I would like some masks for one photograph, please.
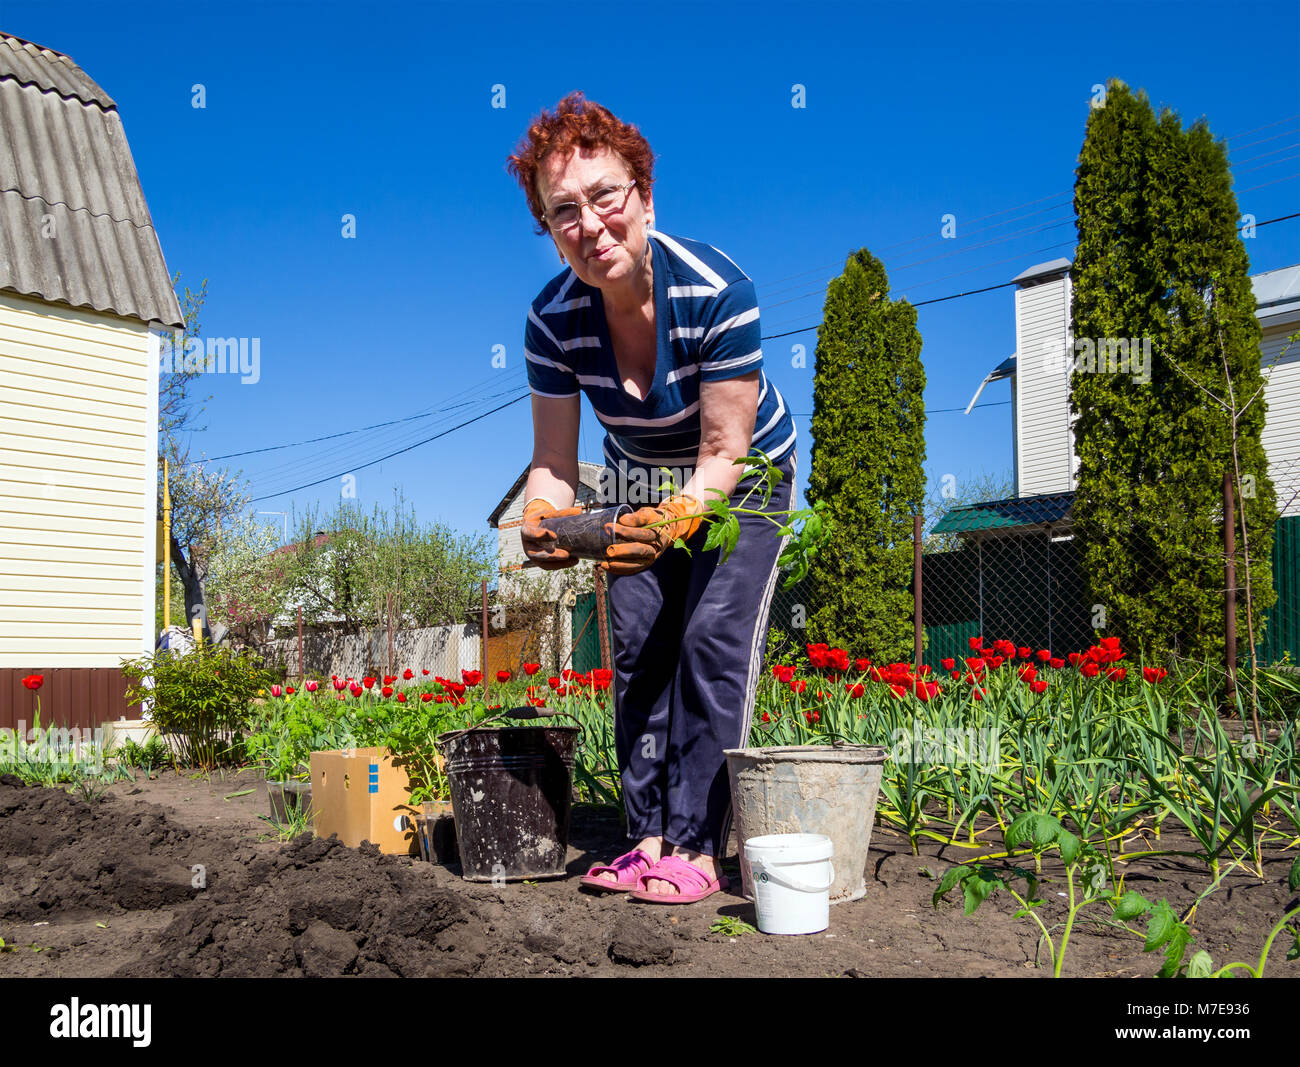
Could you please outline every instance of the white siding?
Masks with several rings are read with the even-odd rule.
[[[0,295],[0,667],[116,667],[122,658],[152,647],[157,377],[156,344],[145,324],[93,312],[64,308],[6,293]]]
[[[1068,365],[1064,357],[1068,340],[1069,288],[1068,278],[1060,277],[1015,291],[1016,326],[1015,429],[1017,496],[1064,492],[1073,488],[1073,451],[1070,436]]]
[[[1268,407],[1262,443],[1269,461],[1269,472],[1275,488],[1279,513],[1285,516],[1300,515],[1300,343],[1292,344],[1281,354],[1290,334],[1300,328],[1300,323],[1265,328],[1261,341],[1262,366],[1267,382],[1265,393]]]

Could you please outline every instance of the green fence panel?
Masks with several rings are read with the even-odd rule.
[[[1272,563],[1273,581],[1277,599],[1268,616],[1264,638],[1257,647],[1257,656],[1261,663],[1268,664],[1277,662],[1289,651],[1293,664],[1300,656],[1300,516],[1281,517],[1275,526]]]
[[[573,644],[573,655],[570,662],[571,668],[582,674],[601,666],[600,645],[596,612],[596,594],[591,592],[578,595],[572,614],[571,632]],[[612,616],[607,610],[606,617],[609,622],[609,648],[613,648]]]

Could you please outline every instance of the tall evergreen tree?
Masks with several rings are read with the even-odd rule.
[[[1075,193],[1079,240],[1073,271],[1073,329],[1078,357],[1070,388],[1079,468],[1074,516],[1092,599],[1104,612],[1099,625],[1148,658],[1171,652],[1217,659],[1223,651],[1222,477],[1233,465],[1232,418],[1215,398],[1229,402],[1228,378],[1239,408],[1260,389],[1259,330],[1225,153],[1201,121],[1185,132],[1177,116],[1165,110],[1157,122],[1145,93],[1134,96],[1122,82],[1112,80],[1103,106],[1091,111],[1080,156]],[[1265,412],[1262,391],[1237,423],[1241,472],[1252,476],[1254,497],[1245,500],[1252,556],[1263,563],[1252,568],[1257,636],[1272,595],[1268,556],[1276,511],[1259,438]],[[1128,365],[1117,365],[1126,343]],[[1244,609],[1238,632],[1246,635]]]
[[[808,502],[826,501],[837,536],[820,549],[809,575],[809,631],[815,638],[882,661],[910,660],[912,651],[912,516],[922,505],[924,494],[924,374],[915,308],[905,301],[890,301],[887,274],[881,262],[864,248],[849,256],[844,271],[829,287],[816,348],[811,468],[807,493]]]

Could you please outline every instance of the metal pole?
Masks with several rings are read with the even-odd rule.
[[[171,527],[171,501],[169,491],[169,480],[168,461],[164,457],[163,514],[163,537],[164,545],[163,562],[164,566],[163,583],[163,610],[164,632],[170,627],[170,591]]]
[[[914,550],[913,554],[914,574],[914,670],[918,675],[922,657],[923,633],[922,601],[922,517],[918,512],[914,515],[913,532]]]
[[[1223,483],[1224,546],[1225,558],[1225,665],[1227,677],[1225,689],[1225,705],[1228,712],[1235,708],[1236,670],[1236,586],[1235,563],[1235,524],[1233,488],[1230,471],[1225,469]]]
[[[303,617],[301,604],[297,610],[298,637],[299,680],[304,677],[303,629]]]
[[[481,669],[484,700],[486,704],[489,693],[488,648],[488,612],[487,583],[485,579],[481,581]]]

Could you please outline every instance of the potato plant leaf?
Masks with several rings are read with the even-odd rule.
[[[1191,958],[1187,966],[1186,974],[1187,978],[1209,978],[1213,972],[1213,965],[1212,960],[1208,952],[1204,950],[1198,950]]]

